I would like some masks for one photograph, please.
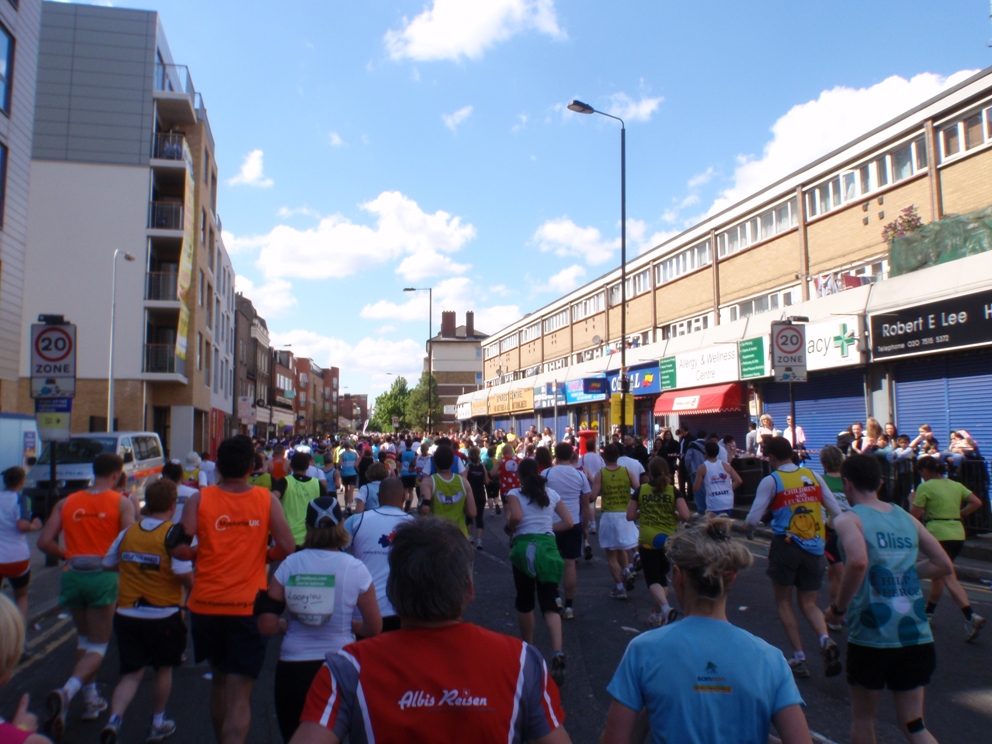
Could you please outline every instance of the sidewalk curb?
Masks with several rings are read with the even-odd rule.
[[[958,578],[985,588],[992,586],[992,564],[987,568],[958,564],[955,567]],[[773,533],[769,528],[762,526],[754,530],[753,536],[768,541],[772,539]],[[743,520],[734,520],[732,530],[742,535],[746,535]]]

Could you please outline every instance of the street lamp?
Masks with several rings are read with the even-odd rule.
[[[620,284],[621,292],[621,359],[620,382],[621,404],[621,436],[626,436],[626,396],[629,391],[629,381],[627,376],[626,357],[626,237],[625,156],[625,124],[622,118],[602,112],[583,102],[574,99],[566,106],[571,111],[582,114],[598,114],[619,121],[621,125],[621,280]]]
[[[428,400],[427,423],[427,435],[429,437],[432,429],[433,381],[433,367],[432,360],[433,346],[431,341],[433,333],[432,330],[432,288],[422,288],[408,287],[403,289],[404,292],[429,291],[429,332],[427,345],[428,353]]]
[[[116,298],[117,258],[122,254],[127,262],[135,262],[135,256],[120,249],[115,249],[113,257],[112,286],[112,300],[109,347],[108,392],[107,417],[107,432],[114,431],[114,352],[115,334]]]

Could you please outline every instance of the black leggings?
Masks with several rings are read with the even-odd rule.
[[[473,495],[476,507],[475,527],[478,529],[484,529],[484,513],[486,505],[486,490],[484,486],[473,486]]]
[[[289,742],[298,727],[312,681],[318,671],[324,663],[324,659],[303,661],[278,661],[275,672],[275,706],[278,724],[284,742]]]
[[[533,611],[535,607],[535,590],[537,595],[538,605],[543,613],[558,611],[558,584],[554,582],[539,582],[514,566],[512,570],[516,592],[515,607],[519,613],[528,613]]]

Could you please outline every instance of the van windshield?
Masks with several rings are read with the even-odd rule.
[[[116,453],[117,443],[116,438],[76,438],[68,441],[55,443],[57,445],[56,464],[92,464],[97,455],[105,452]],[[50,464],[52,442],[48,443],[38,461],[38,464]]]

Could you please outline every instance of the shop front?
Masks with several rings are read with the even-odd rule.
[[[510,413],[510,392],[508,386],[504,385],[497,388],[491,388],[488,397],[488,414],[493,417],[493,429],[501,429],[508,433],[513,426],[512,419]]]
[[[537,426],[534,408],[534,391],[532,378],[518,381],[511,385],[509,403],[510,411],[513,417],[516,433],[520,436],[524,436],[532,426]]]
[[[544,427],[550,427],[554,433],[557,442],[565,435],[565,429],[568,424],[568,416],[565,392],[565,382],[557,380],[552,374],[545,376],[539,376],[535,382],[533,390],[535,412],[539,416],[538,429],[542,432]]]
[[[595,429],[599,431],[605,431],[608,427],[609,406],[602,403],[608,399],[608,385],[605,373],[568,380],[565,384],[565,396],[570,418],[575,422],[574,426],[576,430],[587,429]]]
[[[629,432],[637,436],[654,438],[654,404],[661,392],[661,381],[658,361],[654,361],[629,367],[627,374],[629,385],[629,394],[634,397],[633,415],[628,422]],[[612,395],[620,393],[620,370],[610,370],[606,374]]]

